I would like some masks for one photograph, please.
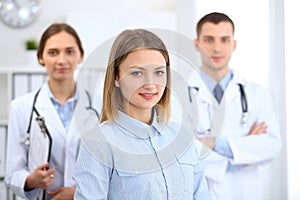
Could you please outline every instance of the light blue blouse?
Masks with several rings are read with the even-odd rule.
[[[77,88],[76,86],[76,88],[74,96],[72,98],[68,99],[66,103],[62,106],[57,99],[56,99],[51,91],[49,84],[49,81],[46,85],[48,92],[49,97],[59,116],[59,117],[63,124],[67,132],[73,116],[73,115],[77,102],[79,98],[79,92]]]
[[[140,200],[181,200],[198,199],[205,200],[211,198],[204,175],[204,163],[197,156],[197,150],[194,143],[193,135],[186,132],[184,132],[184,128],[170,122],[168,127],[157,121],[155,111],[151,126],[134,119],[124,113],[119,111],[118,116],[114,123],[104,122],[87,132],[81,139],[81,143],[74,176],[76,183],[75,199],[89,199],[98,200],[102,199],[121,200],[133,199]]]

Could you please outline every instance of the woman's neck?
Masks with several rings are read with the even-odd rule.
[[[124,109],[123,107],[122,111],[131,117],[135,119],[145,123],[149,125],[151,124],[152,120],[152,109],[137,109],[131,106],[127,107]]]
[[[58,82],[57,81],[53,81],[49,80],[49,86],[51,91],[53,95],[59,102],[62,106],[63,106],[68,99],[74,96],[75,92],[75,89],[76,85],[74,80]]]

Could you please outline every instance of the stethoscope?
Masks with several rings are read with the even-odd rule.
[[[42,133],[47,135],[50,141],[49,145],[49,149],[48,162],[50,162],[50,158],[52,143],[52,138],[49,132],[45,123],[45,119],[44,117],[40,115],[35,106],[37,98],[41,89],[41,87],[36,93],[33,100],[32,110],[30,116],[29,124],[27,129],[27,133],[25,137],[21,139],[20,144],[26,147],[27,149],[30,145],[30,132],[33,119],[34,113],[36,114],[36,118],[35,119],[38,124],[40,128]],[[97,118],[100,118],[96,109],[92,107],[92,104],[91,97],[88,91],[85,91],[85,93],[86,93],[89,105],[86,107],[85,108],[92,111],[96,114]],[[45,199],[46,193],[46,192],[44,189],[42,199]]]
[[[36,108],[35,109],[35,104],[39,93],[41,89],[39,89],[35,95],[33,100],[33,104],[30,116],[29,124],[26,133],[27,131],[27,135],[21,139],[20,143],[22,146],[29,147],[30,145],[30,134],[32,122],[32,117],[33,119],[34,113],[35,113],[37,117],[35,119],[39,126],[43,134],[47,134],[50,139],[51,140],[52,140],[48,130],[46,126],[44,117],[40,115]],[[51,142],[50,143],[51,145]]]
[[[244,90],[244,86],[242,84],[238,83],[239,89],[240,87],[241,100],[242,116],[241,120],[241,124],[243,128],[247,128],[249,126],[248,109],[248,105],[246,95]]]
[[[49,135],[51,137],[49,132],[45,123],[45,120],[43,116],[40,116],[40,115],[35,106],[37,98],[41,89],[39,89],[35,95],[33,101],[32,109],[31,111],[29,123],[27,130],[27,135],[23,138],[22,138],[20,142],[22,146],[29,147],[30,143],[30,136],[29,136],[31,128],[32,120],[35,112],[37,116],[35,120],[37,120],[36,121],[40,127],[42,132]],[[86,110],[90,110],[95,113],[98,119],[99,119],[99,115],[96,109],[92,107],[92,102],[91,97],[88,91],[85,91],[88,101],[88,106],[85,107]]]
[[[93,111],[96,115],[99,120],[99,115],[98,111],[94,108],[92,106],[92,102],[91,97],[88,91],[86,90],[85,89],[86,96],[87,94],[88,101],[88,105],[89,106],[85,107],[88,111],[89,110]]]
[[[238,83],[239,89],[240,89],[241,105],[242,110],[241,125],[243,128],[247,128],[249,126],[248,109],[248,105],[246,95],[244,90],[244,86],[242,84]],[[191,90],[196,90],[197,93],[199,90],[199,88],[197,87],[190,87],[188,88],[189,98],[190,102],[192,102]]]
[[[39,89],[35,95],[33,101],[32,111],[31,111],[29,123],[26,136],[25,137],[21,139],[20,144],[28,148],[30,145],[30,133],[32,122],[32,120],[35,112],[36,116],[36,118],[35,119],[41,130],[41,133],[48,137],[49,141],[49,149],[47,162],[50,162],[50,157],[52,145],[52,138],[49,132],[45,123],[45,120],[43,116],[41,116],[35,107],[35,104],[39,93],[41,89]],[[45,200],[46,198],[46,190],[43,190],[42,195],[42,199]]]

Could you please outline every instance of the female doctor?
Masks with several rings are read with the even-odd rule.
[[[75,184],[72,178],[75,162],[78,140],[73,117],[74,109],[79,99],[79,95],[74,78],[74,71],[79,63],[82,62],[84,53],[81,42],[79,37],[73,28],[66,24],[51,24],[42,35],[37,54],[38,60],[41,65],[45,66],[49,79],[39,90],[22,96],[17,98],[12,101],[10,107],[8,131],[7,154],[6,173],[5,180],[8,187],[17,195],[23,198],[34,199],[72,199],[75,191]],[[30,123],[30,117],[34,106],[40,116],[44,117],[46,126],[52,138],[52,147],[49,162],[42,163],[31,172],[28,168],[28,147],[25,141],[28,134],[26,131]],[[45,196],[40,194],[46,189]]]
[[[210,13],[203,17],[197,24],[197,37],[194,41],[195,47],[201,54],[202,62],[202,66],[198,74],[194,73],[189,76],[189,84],[196,96],[193,100],[197,101],[199,110],[198,130],[197,131],[199,139],[202,143],[210,148],[210,151],[202,152],[202,156],[205,157],[206,167],[205,175],[208,181],[208,185],[214,200],[263,200],[263,188],[262,175],[260,172],[260,166],[264,165],[276,157],[280,151],[281,145],[280,129],[275,117],[272,107],[271,98],[267,91],[257,84],[247,81],[238,74],[235,70],[231,70],[228,65],[232,53],[236,47],[236,42],[234,39],[234,25],[231,19],[226,15],[222,13]]]

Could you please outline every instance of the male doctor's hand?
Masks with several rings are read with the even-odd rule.
[[[203,144],[211,149],[213,149],[215,145],[216,139],[215,137],[207,136],[209,137],[198,138],[199,141]]]
[[[258,125],[257,122],[254,122],[251,127],[249,131],[248,135],[254,135],[265,134],[267,133],[267,129],[268,127],[264,121],[262,121],[262,123],[261,121]]]
[[[266,134],[267,133],[267,129],[268,127],[264,121],[260,122],[261,123],[254,122],[252,125],[249,131],[247,136],[254,135]],[[216,138],[214,137],[205,137],[201,138],[198,138],[198,139],[201,143],[205,145],[211,149],[213,149],[216,143]]]
[[[54,182],[54,178],[55,170],[54,168],[49,169],[49,163],[44,163],[44,164],[37,167],[32,173],[27,176],[25,184],[25,188],[24,188],[26,191],[31,190],[35,188],[39,188],[44,190],[47,189],[52,186]]]

